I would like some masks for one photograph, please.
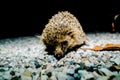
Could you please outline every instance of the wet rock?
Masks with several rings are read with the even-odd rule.
[[[41,67],[41,66],[38,61],[35,60],[34,62],[35,68],[37,68]]]
[[[52,80],[57,80],[56,76],[53,76],[49,79]]]
[[[48,61],[49,63],[56,62],[57,61],[55,57],[51,56],[48,57]]]
[[[26,69],[23,73],[22,78],[24,80],[32,80],[32,72],[31,72],[27,70]]]
[[[85,66],[89,66],[89,67],[94,65],[87,60],[86,62],[85,60]]]
[[[63,72],[59,72],[56,74],[56,78],[59,80],[66,80],[67,79],[67,75],[62,73]]]
[[[15,76],[10,79],[12,80],[21,80],[21,76]]]
[[[81,74],[79,73],[75,73],[74,76],[75,80],[80,80],[81,78]]]
[[[25,67],[26,69],[30,67],[29,65],[25,65]]]
[[[76,67],[75,69],[75,73],[79,73],[78,72],[81,68],[80,67]]]
[[[75,80],[73,76],[67,75],[67,76],[66,80]]]
[[[89,66],[91,67],[86,67],[86,69],[88,72],[92,72],[97,70],[98,69],[97,66]]]
[[[109,59],[114,62],[118,65],[120,65],[120,57],[116,57],[116,58]]]
[[[111,71],[105,68],[102,68],[98,70],[101,71],[103,75],[104,75],[107,76],[105,75],[109,76],[113,74]]]
[[[70,63],[70,65],[75,65],[75,61],[73,60],[71,60]]]
[[[11,71],[10,74],[11,76],[15,76],[15,71]]]
[[[73,76],[75,72],[74,69],[68,69],[67,71],[67,75]]]
[[[5,79],[2,80],[9,80],[11,78],[10,75],[3,74],[5,75],[1,76]],[[0,78],[0,80],[1,80],[1,79]]]
[[[33,72],[32,75],[34,75],[34,76],[38,74],[35,72]]]
[[[0,72],[5,72],[5,69],[2,69],[1,67]]]
[[[89,78],[85,80],[97,80],[93,77]]]
[[[86,65],[85,67],[85,63],[81,63],[79,64],[80,66],[80,70],[81,70],[85,69]]]
[[[92,78],[94,78],[93,74],[91,74],[85,70],[79,70],[78,72],[81,76],[81,80],[86,80]]]
[[[0,64],[0,67],[4,67],[4,65]]]
[[[113,65],[109,67],[109,70],[112,71],[118,71],[119,73],[120,69],[120,66],[117,65]]]
[[[4,80],[4,77],[2,76],[0,76],[0,80]]]
[[[47,75],[49,78],[52,76],[52,72],[48,72]]]
[[[46,69],[47,67],[47,65],[43,65],[42,68],[42,69]]]
[[[48,79],[47,75],[43,75],[42,77],[41,75],[41,80],[47,80]]]

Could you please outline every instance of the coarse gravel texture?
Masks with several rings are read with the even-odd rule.
[[[78,50],[69,52],[66,56],[58,61],[53,55],[48,55],[46,51],[44,51],[45,47],[45,46],[36,35],[34,36],[18,37],[14,38],[2,39],[0,41],[0,80],[120,80],[120,52],[119,50],[113,51],[100,51],[84,50],[80,48]],[[116,44],[120,44],[120,33],[99,32],[94,33],[86,33],[87,39],[87,44],[81,47],[84,48],[92,48],[97,45],[102,46],[103,46],[108,43]]]

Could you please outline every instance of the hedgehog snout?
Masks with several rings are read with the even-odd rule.
[[[56,58],[59,59],[63,57],[64,55],[64,53],[62,49],[61,45],[57,45],[55,50],[54,53]]]
[[[60,59],[64,56],[63,53],[64,52],[57,52],[56,54],[55,52],[55,57],[58,59]]]

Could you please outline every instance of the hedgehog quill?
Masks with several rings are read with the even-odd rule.
[[[65,56],[65,53],[66,55],[68,51],[73,49],[77,46],[82,46],[80,45],[85,44],[86,39],[86,35],[82,28],[82,27],[78,20],[74,15],[67,11],[62,11],[60,12],[59,12],[53,16],[52,17],[49,21],[47,25],[46,23],[44,30],[43,28],[43,31],[41,35],[41,38],[40,39],[42,40],[46,47],[46,51],[48,51],[48,54],[54,55],[57,59],[60,59]]]

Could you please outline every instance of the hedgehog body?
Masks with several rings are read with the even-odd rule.
[[[74,47],[79,45],[84,44],[85,40],[86,40],[86,36],[84,31],[83,30],[81,25],[77,19],[74,15],[67,11],[61,11],[63,12],[58,12],[58,14],[56,14],[53,16],[52,17],[49,21],[47,25],[45,27],[43,31],[41,36],[41,40],[43,41],[46,46],[46,50],[50,53],[55,55],[58,59],[59,58],[63,57],[66,53],[68,49],[72,49]]]

